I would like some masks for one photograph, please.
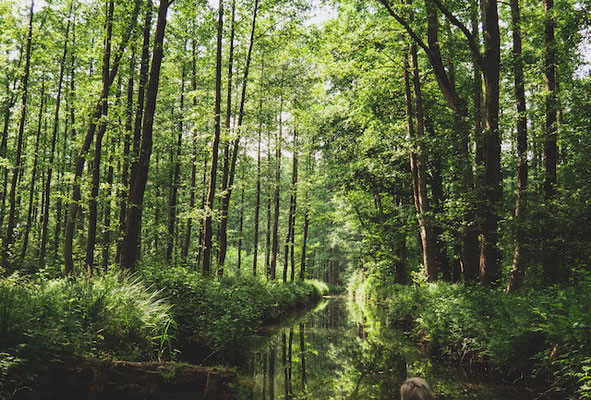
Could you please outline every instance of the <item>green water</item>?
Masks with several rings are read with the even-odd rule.
[[[380,323],[379,310],[363,311],[354,301],[343,298],[331,298],[325,300],[314,310],[276,327],[271,327],[262,332],[263,339],[249,354],[245,362],[238,366],[240,398],[253,400],[298,399],[321,400],[340,399],[388,399],[399,400],[399,386],[407,377],[422,376],[433,386],[439,400],[465,400],[469,399],[494,400],[528,400],[536,398],[533,393],[522,387],[507,384],[448,365],[435,363],[422,353],[399,331],[384,327]]]

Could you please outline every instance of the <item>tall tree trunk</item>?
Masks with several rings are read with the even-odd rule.
[[[414,132],[409,128],[412,137],[413,133],[417,143],[414,147],[416,164],[414,167],[417,173],[412,175],[417,177],[417,200],[416,207],[419,214],[418,218],[420,227],[421,240],[423,249],[424,272],[428,281],[433,281],[437,279],[438,266],[437,263],[435,237],[433,233],[431,217],[429,215],[430,209],[426,183],[426,165],[424,151],[424,116],[416,45],[413,43],[410,47],[410,52],[412,68],[413,93],[414,99],[415,128]],[[411,102],[409,97],[407,104]]]
[[[544,5],[545,19],[544,23],[545,53],[544,67],[545,79],[545,88],[547,93],[545,99],[545,134],[543,148],[545,173],[544,190],[544,194],[547,201],[552,200],[556,193],[557,175],[556,177],[557,163],[557,103],[556,88],[557,84],[556,75],[556,46],[555,33],[554,0],[544,0]]]
[[[45,194],[44,205],[42,212],[42,229],[39,259],[40,268],[44,266],[46,251],[49,219],[50,203],[50,197],[51,180],[53,171],[54,157],[57,140],[57,136],[59,129],[59,114],[61,102],[61,97],[63,80],[67,54],[70,25],[70,18],[68,18],[65,35],[63,51],[60,65],[60,69],[58,81],[58,88],[52,133],[51,148],[49,158],[48,167],[44,190]],[[69,16],[71,16],[73,4],[73,1],[70,6]]]
[[[176,149],[175,165],[172,180],[168,219],[168,231],[166,257],[166,261],[169,263],[172,257],[174,246],[175,229],[177,216],[177,206],[178,188],[180,184],[180,168],[182,144],[184,110],[185,67],[184,64],[182,65],[181,88],[179,109],[180,107],[179,122]]]
[[[23,243],[20,257],[21,263],[25,258],[28,245],[29,234],[32,227],[32,219],[33,203],[35,190],[36,176],[38,163],[39,143],[42,132],[42,124],[45,102],[45,80],[42,81],[41,100],[39,111],[37,133],[34,151],[34,158],[30,184],[28,205],[27,220],[24,231]]]
[[[292,179],[290,191],[290,207],[288,217],[288,225],[286,241],[284,245],[285,251],[285,261],[283,275],[283,282],[287,282],[287,274],[290,261],[293,260],[293,250],[295,227],[296,201],[297,199],[297,170],[298,166],[297,147],[297,131],[294,129],[294,144],[292,168]],[[292,261],[292,272],[290,276],[293,282],[294,277],[294,264]]]
[[[143,118],[141,146],[139,157],[136,163],[134,185],[129,194],[129,205],[127,210],[125,235],[122,247],[121,262],[122,268],[133,269],[138,259],[138,244],[141,227],[141,212],[143,204],[146,183],[148,178],[149,165],[153,142],[152,138],[154,117],[158,92],[161,66],[163,55],[163,44],[169,6],[172,2],[169,0],[161,0],[158,11],[156,31],[154,39],[154,47],[146,96],[146,104]]]
[[[277,255],[278,257],[279,241],[278,233],[279,227],[280,201],[281,173],[281,152],[282,130],[283,97],[281,96],[279,114],[279,128],[276,135],[275,146],[276,150],[275,159],[275,184],[274,207],[273,221],[272,242],[270,265],[270,279],[274,281],[276,277]]]
[[[270,263],[271,241],[271,218],[272,188],[271,179],[272,175],[271,156],[271,134],[269,129],[267,136],[267,157],[266,170],[268,179],[267,180],[266,212],[266,229],[265,252],[265,269],[267,280],[270,276]]]
[[[209,185],[207,199],[205,205],[205,214],[204,224],[202,260],[202,271],[205,276],[209,276],[211,267],[212,235],[212,213],[215,196],[218,158],[218,151],[220,138],[221,124],[221,84],[222,62],[222,45],[224,1],[219,0],[218,24],[217,37],[216,64],[215,101],[214,114],[215,125],[214,130],[214,136],[212,142],[212,149],[209,178]]]
[[[17,142],[16,156],[13,171],[13,175],[10,188],[9,197],[9,215],[7,231],[3,245],[3,264],[8,265],[14,239],[14,230],[16,214],[16,193],[21,167],[21,160],[23,143],[24,127],[26,120],[26,115],[28,92],[28,83],[30,72],[30,65],[33,29],[34,5],[34,0],[32,0],[30,9],[28,33],[27,40],[25,58],[25,66],[22,84],[22,103]]]
[[[103,272],[107,270],[109,263],[109,259],[111,235],[111,211],[112,203],[110,199],[110,194],[109,194],[103,208],[104,216],[104,223],[102,243],[103,244],[102,255],[102,264]],[[112,147],[109,156],[106,180],[107,185],[111,190],[113,185],[114,165],[113,167],[115,148],[115,141],[112,139]]]
[[[221,266],[222,272],[225,259],[227,244],[227,218],[234,180],[242,126],[248,81],[250,64],[251,63],[252,53],[258,8],[258,0],[255,0],[250,38],[244,74],[238,119],[237,126],[237,136],[234,140],[228,182],[225,195],[222,198],[222,207],[220,229],[219,235],[220,241],[219,245],[218,266]]]
[[[0,157],[6,158],[7,148],[8,134],[11,116],[12,116],[12,109],[18,98],[17,94],[18,74],[14,74],[12,89],[12,91],[10,85],[10,78],[7,73],[6,80],[6,86],[7,98],[4,113],[2,136],[0,143]],[[0,170],[2,173],[2,187],[0,203],[0,227],[3,226],[5,211],[7,188],[8,180],[8,168],[3,166]],[[17,70],[20,69],[23,50],[21,46],[19,54]]]
[[[225,133],[224,146],[224,158],[221,187],[222,196],[220,204],[220,220],[218,230],[218,237],[217,241],[218,251],[216,275],[223,276],[227,242],[226,225],[227,227],[228,208],[225,206],[230,203],[227,198],[229,190],[228,186],[230,165],[230,139],[232,108],[233,67],[235,30],[235,0],[233,0],[232,4],[230,44],[228,62],[227,97],[226,106]]]
[[[196,183],[197,161],[197,130],[194,126],[192,131],[193,139],[193,144],[191,164],[191,180],[189,205],[189,209],[193,210],[195,203],[195,189]],[[190,243],[192,227],[192,219],[190,216],[187,220],[187,225],[185,237],[181,253],[181,259],[183,264],[187,264],[187,261]],[[196,70],[196,47],[195,38],[192,41],[192,72],[191,83],[193,92],[195,93],[197,89]],[[193,106],[196,107],[197,103],[197,98],[194,94],[193,99]]]
[[[207,193],[208,187],[207,188],[208,157],[207,153],[204,157],[203,167],[202,184],[201,203],[200,210],[205,210],[205,206],[207,198]],[[196,261],[197,265],[196,266],[197,269],[200,269],[202,257],[203,249],[204,231],[204,227],[205,219],[201,219],[199,226],[199,237],[197,250]]]
[[[108,114],[108,98],[110,90],[109,78],[111,49],[112,31],[114,8],[114,0],[107,1],[105,49],[104,48],[102,73],[103,85],[103,97],[101,115],[97,130],[95,141],[94,157],[92,167],[92,185],[89,205],[88,226],[85,263],[86,269],[92,273],[94,269],[94,251],[96,242],[97,212],[97,208],[100,180],[100,171],[102,147],[102,140],[106,131],[107,125],[106,118]]]
[[[119,214],[119,222],[117,246],[116,255],[115,259],[120,261],[121,247],[124,235],[125,218],[126,214],[128,191],[130,161],[133,110],[134,84],[135,62],[135,48],[132,48],[129,67],[130,71],[128,79],[126,106],[126,119],[124,131],[124,137],[122,161],[121,172],[121,186],[118,191],[119,205],[120,203]]]
[[[254,232],[253,255],[253,276],[257,276],[258,245],[259,239],[259,227],[260,211],[261,189],[261,150],[262,128],[262,116],[261,114],[263,101],[261,96],[259,103],[259,123],[257,147],[257,166],[256,189],[255,211],[254,222]]]
[[[94,108],[93,114],[82,145],[76,159],[75,166],[74,181],[72,191],[72,200],[69,208],[64,246],[64,251],[65,271],[67,275],[73,273],[73,241],[76,225],[76,218],[80,218],[81,210],[80,204],[81,196],[81,178],[84,168],[86,155],[90,149],[97,127],[97,122],[101,117],[103,110],[104,100],[108,98],[109,89],[118,71],[123,53],[135,28],[136,23],[141,1],[136,0],[134,9],[132,13],[130,26],[125,31],[124,35],[116,52],[108,78],[106,87],[103,85],[100,98]]]
[[[558,108],[557,95],[556,58],[557,47],[555,37],[555,19],[554,0],[544,0],[545,22],[544,20],[545,54],[544,66],[545,78],[545,127],[543,147],[543,153],[545,174],[544,179],[544,198],[546,203],[547,217],[545,224],[546,235],[544,239],[543,258],[543,270],[544,280],[547,285],[551,285],[560,280],[556,246],[553,242],[556,233],[552,216],[555,211],[552,203],[556,195],[558,154],[557,141],[557,112]]]
[[[484,120],[484,145],[485,179],[484,196],[490,201],[483,210],[484,223],[482,233],[482,241],[480,261],[480,273],[481,281],[485,284],[497,283],[501,277],[501,271],[499,263],[498,240],[498,232],[499,208],[502,196],[500,166],[500,151],[501,146],[498,126],[499,110],[499,84],[500,62],[500,34],[498,21],[497,0],[481,0],[481,7],[483,11],[483,22],[485,49],[484,60],[482,67],[484,79],[485,95]]]
[[[522,284],[522,280],[524,273],[524,263],[522,247],[524,239],[524,220],[527,207],[527,189],[528,173],[527,150],[527,124],[526,103],[524,85],[521,30],[519,0],[511,0],[511,15],[513,34],[513,71],[515,87],[516,104],[518,116],[517,119],[517,184],[515,214],[515,246],[509,285],[507,290],[511,292],[519,290]]]
[[[241,269],[242,250],[243,238],[244,211],[244,199],[245,189],[243,185],[241,192],[240,211],[239,229],[238,236],[238,259],[237,268],[239,272]]]
[[[441,156],[438,150],[434,150],[430,158],[430,163],[432,199],[432,211],[434,215],[444,215],[445,194],[443,188],[442,165]],[[444,235],[445,231],[443,227],[443,222],[433,221],[433,233],[435,238],[437,262],[441,271],[445,281],[454,281],[453,271],[448,259]],[[433,139],[436,137],[433,122],[427,115],[425,121],[425,129],[428,135]],[[459,280],[459,273],[456,278]]]

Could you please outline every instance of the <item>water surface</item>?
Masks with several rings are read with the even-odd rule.
[[[480,399],[485,400],[530,400],[536,396],[525,388],[506,384],[446,364],[434,362],[421,352],[399,331],[381,325],[382,316],[362,311],[355,301],[344,298],[329,298],[320,303],[317,308],[279,326],[269,327],[262,332],[264,338],[250,352],[243,363],[238,366],[240,398],[252,400],[299,399],[319,400],[340,399],[387,399],[400,400],[399,387],[407,377],[422,376],[430,382],[437,394],[437,399],[456,400]]]

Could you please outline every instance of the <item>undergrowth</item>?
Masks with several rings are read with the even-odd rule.
[[[498,373],[513,377],[525,374],[531,378],[543,380],[550,385],[550,391],[562,398],[591,399],[591,311],[591,280],[587,279],[565,288],[556,287],[543,291],[526,290],[510,295],[503,290],[438,282],[433,284],[407,286],[387,284],[358,276],[352,278],[350,290],[353,294],[366,300],[385,303],[388,308],[388,324],[406,329],[429,349],[444,357],[460,362],[493,367]]]
[[[54,361],[68,355],[95,357],[120,357],[130,360],[157,358],[168,345],[168,329],[172,322],[168,305],[136,279],[129,279],[118,273],[110,273],[90,279],[85,278],[44,280],[16,275],[0,280],[0,373],[1,391],[11,390],[35,381],[38,374],[43,371]]]
[[[164,295],[172,305],[171,313],[178,327],[177,338],[182,339],[196,339],[214,352],[222,353],[238,347],[244,347],[245,340],[261,325],[277,321],[293,310],[308,304],[328,292],[328,286],[318,281],[286,283],[270,282],[250,276],[232,276],[215,279],[204,278],[200,273],[189,271],[182,267],[165,269],[151,268],[145,267],[139,273],[142,279]]]

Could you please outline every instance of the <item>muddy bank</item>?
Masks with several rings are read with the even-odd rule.
[[[83,359],[68,359],[54,365],[48,375],[51,379],[44,383],[38,392],[21,391],[15,395],[14,399],[32,400],[36,399],[59,400],[148,400],[152,399],[167,400],[207,400],[211,399],[230,400],[235,398],[234,391],[236,376],[234,372],[213,368],[169,363],[147,362],[132,362]]]

